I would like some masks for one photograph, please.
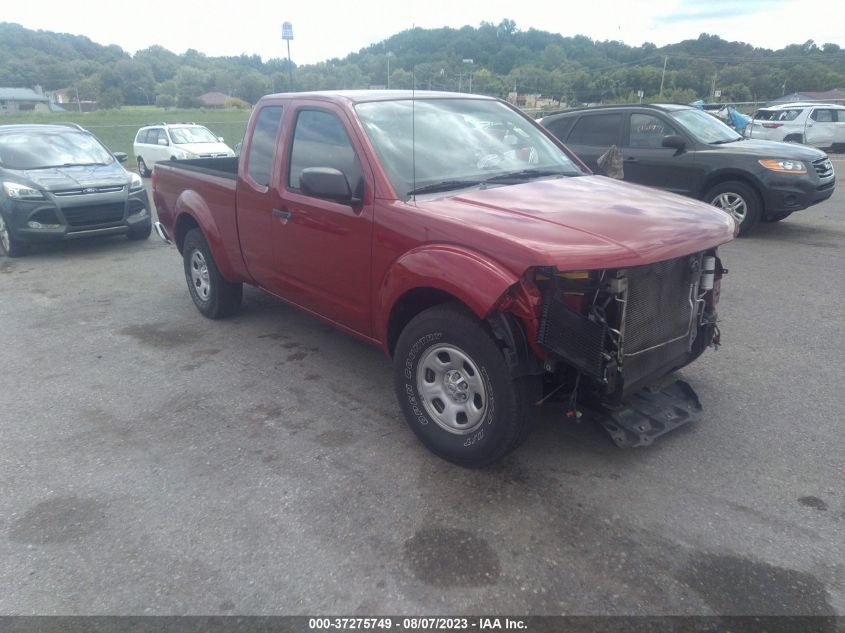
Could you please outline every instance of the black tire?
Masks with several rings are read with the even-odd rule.
[[[792,142],[802,144],[804,143],[804,138],[802,134],[792,134],[788,135],[784,138],[784,142]]]
[[[219,272],[207,242],[200,229],[192,229],[186,234],[182,249],[185,275],[191,297],[198,310],[205,316],[211,319],[223,318],[236,313],[240,306],[242,298],[242,284],[227,281]]]
[[[139,175],[143,177],[149,177],[151,174],[151,170],[147,166],[143,158],[138,156],[137,160]]]
[[[792,215],[793,212],[785,212],[787,213],[768,215],[764,216],[762,219],[763,222],[770,223],[778,222],[787,218]]]
[[[127,233],[127,238],[131,241],[139,241],[148,239],[151,234],[152,228],[152,223],[148,222],[139,227],[135,227]]]
[[[28,253],[29,249],[29,245],[14,238],[8,228],[2,215],[0,215],[0,253],[5,253],[8,257],[13,258],[20,257]]]
[[[705,202],[723,209],[729,212],[739,224],[739,236],[747,236],[759,222],[762,214],[762,203],[759,195],[754,188],[747,184],[737,181],[726,181],[716,185],[706,192],[703,198]]]
[[[530,427],[529,409],[530,379],[515,379],[508,368],[501,349],[485,324],[459,304],[445,304],[428,309],[416,316],[401,333],[394,353],[394,385],[399,403],[408,424],[424,445],[441,458],[461,466],[474,468],[486,466],[498,460],[515,448],[527,437]],[[433,389],[443,389],[442,394],[422,396],[420,384],[430,384]],[[469,410],[476,420],[464,416],[465,424],[461,424],[461,413],[449,415],[450,410]],[[438,375],[426,363],[435,363],[443,375]],[[450,384],[455,388],[454,397],[449,395]]]

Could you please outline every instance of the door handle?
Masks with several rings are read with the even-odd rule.
[[[284,209],[272,208],[272,214],[273,216],[281,219],[283,223],[287,223],[287,221],[291,219],[291,212]]]

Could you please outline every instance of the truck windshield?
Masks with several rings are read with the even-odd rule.
[[[439,192],[478,185],[510,184],[538,178],[585,175],[562,150],[520,115],[500,102],[477,99],[406,99],[361,103],[356,108],[359,116],[397,195],[405,200],[416,193]]]
[[[689,109],[670,112],[671,116],[694,137],[700,142],[711,144],[721,144],[741,140],[743,137],[713,116],[697,109]]]
[[[174,144],[205,143],[219,143],[218,139],[211,131],[204,127],[180,127],[178,128],[170,127],[170,134]]]
[[[51,131],[37,130],[22,130],[0,134],[0,166],[14,170],[44,169],[54,167],[109,164],[114,160],[110,153],[90,134],[70,129]]]

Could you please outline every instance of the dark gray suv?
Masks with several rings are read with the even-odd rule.
[[[151,230],[151,216],[148,196],[139,175],[128,172],[120,163],[128,157],[122,153],[113,154],[94,136],[77,125],[33,125],[0,125],[0,250],[12,258],[25,254],[31,242],[44,242],[102,235],[125,234],[130,240],[142,240],[149,237]]]
[[[760,220],[775,222],[830,197],[834,191],[835,177],[832,163],[821,150],[790,143],[746,139],[710,115],[694,107],[672,104],[611,106],[577,109],[544,117],[540,122],[595,172],[602,173],[596,160],[615,144],[621,153],[625,181],[656,187],[702,200],[730,212],[740,225],[740,235],[747,235]]]

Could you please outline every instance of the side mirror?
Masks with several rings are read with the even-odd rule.
[[[168,146],[169,144],[168,140],[166,139],[158,139],[157,144],[163,146]]]
[[[342,204],[353,204],[360,201],[354,200],[346,176],[339,170],[328,167],[310,167],[302,170],[300,177],[300,186],[303,192],[314,197],[329,199]]]
[[[664,136],[661,143],[662,147],[670,148],[674,149],[679,152],[685,149],[686,145],[685,140],[681,136],[677,135],[668,135]]]
[[[123,152],[114,152],[113,154],[117,161],[121,163],[125,162],[128,158],[127,154]]]
[[[224,139],[224,137],[220,136],[217,137],[218,142],[222,143],[225,142]]]

